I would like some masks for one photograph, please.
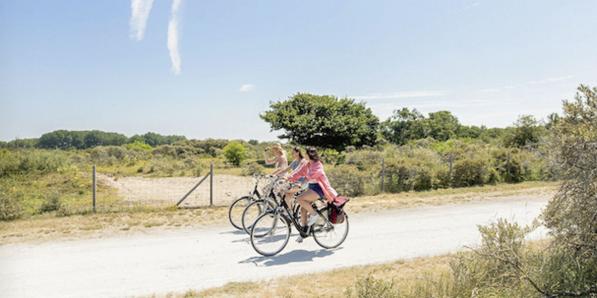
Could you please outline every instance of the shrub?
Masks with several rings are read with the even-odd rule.
[[[441,160],[438,154],[429,149],[423,148],[418,148],[411,146],[404,146],[400,150],[395,153],[389,153],[395,157],[386,160],[385,165],[385,190],[391,192],[415,191],[427,190],[438,187],[439,183],[439,175],[443,170],[445,166]]]
[[[324,150],[320,150],[320,155],[323,162],[327,164],[332,164],[334,165],[339,164],[344,162],[344,158],[345,158],[344,154],[333,149],[322,149]]]
[[[242,175],[249,176],[256,174],[259,175],[263,174],[265,170],[265,168],[256,162],[250,162],[245,165],[242,171]]]
[[[153,147],[141,141],[137,140],[132,143],[126,144],[125,147],[130,150],[141,151],[150,151],[154,148]]]
[[[13,175],[42,174],[54,172],[67,164],[67,159],[65,153],[54,151],[32,150],[0,150],[0,177],[5,177]]]
[[[225,157],[228,162],[236,166],[239,166],[243,160],[247,159],[247,151],[245,146],[241,143],[236,141],[233,141],[229,143],[223,148],[223,152]]]
[[[518,150],[516,149],[509,150],[509,149],[498,150],[498,151],[494,153],[494,157],[495,167],[502,181],[510,183],[515,183],[524,181],[524,169],[519,157]]]
[[[39,213],[40,212],[41,213],[55,211],[59,210],[61,207],[61,201],[59,195],[56,193],[50,193],[45,199],[45,200],[40,207]]]
[[[365,194],[365,184],[371,182],[370,180],[371,175],[363,171],[359,171],[357,167],[353,165],[340,165],[331,168],[327,173],[331,184],[338,192],[340,194],[348,196],[356,196],[360,195]]]
[[[374,170],[380,168],[384,153],[380,151],[368,150],[360,150],[347,153],[345,157],[345,163],[347,164],[356,166],[360,170]]]
[[[452,186],[457,187],[465,187],[469,186],[482,185],[489,181],[490,173],[490,167],[487,160],[484,158],[476,156],[472,156],[459,160],[455,162],[453,167],[452,182]]]
[[[0,189],[0,220],[3,221],[12,220],[20,218],[23,214],[23,210],[21,201],[17,198],[11,197],[6,193]]]
[[[401,296],[398,290],[393,281],[389,281],[381,279],[378,279],[370,275],[366,277],[358,279],[354,287],[354,293],[352,288],[347,289],[345,293],[345,297],[372,298],[397,298]]]

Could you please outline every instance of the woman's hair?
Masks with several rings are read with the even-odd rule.
[[[306,150],[306,152],[310,160],[317,161],[321,160],[320,159],[320,157],[318,153],[316,148],[314,147],[308,147]]]
[[[286,157],[286,153],[282,146],[278,143],[277,143],[270,147],[271,150],[279,152],[282,156]]]
[[[305,158],[304,157],[300,148],[301,147],[296,146],[294,148],[293,146],[293,151],[297,153],[298,153],[299,158],[301,159]]]

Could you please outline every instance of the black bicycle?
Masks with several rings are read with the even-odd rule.
[[[229,220],[232,226],[237,229],[243,230],[242,221],[242,215],[246,207],[250,205],[253,202],[262,199],[262,193],[269,194],[268,188],[270,184],[272,184],[271,180],[276,177],[270,175],[264,176],[254,175],[255,185],[253,191],[248,194],[250,195],[243,196],[233,201],[229,208],[228,213]],[[260,182],[265,185],[261,193],[259,190]]]
[[[348,215],[344,214],[343,220],[333,224],[328,218],[330,208],[323,198],[320,198],[311,204],[320,217],[319,220],[306,231],[303,230],[297,210],[290,210],[283,197],[276,208],[268,210],[263,214],[253,223],[250,236],[251,245],[258,253],[264,256],[272,256],[277,254],[284,249],[288,242],[291,235],[292,224],[303,239],[312,236],[317,244],[324,248],[329,249],[338,247],[344,242],[348,234],[349,226]]]

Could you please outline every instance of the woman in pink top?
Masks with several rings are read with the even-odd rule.
[[[301,207],[301,224],[304,226],[309,227],[319,220],[319,216],[314,210],[310,204],[321,197],[325,198],[329,202],[333,202],[339,194],[335,191],[331,186],[325,173],[317,151],[314,147],[309,147],[306,151],[309,161],[296,171],[289,177],[290,181],[294,182],[298,181],[301,177],[305,177],[306,181],[308,184],[308,189],[296,198]],[[307,221],[307,213],[311,215]],[[296,240],[301,242],[303,238]]]

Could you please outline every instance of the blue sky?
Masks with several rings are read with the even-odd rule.
[[[597,85],[597,2],[592,0],[482,1],[361,1],[339,0],[316,1],[182,0],[176,12],[171,0],[155,0],[148,15],[143,38],[137,39],[138,19],[131,21],[131,1],[64,1],[2,0],[0,4],[0,140],[31,137],[56,129],[98,129],[132,134],[153,131],[165,134],[180,134],[195,138],[213,137],[270,140],[276,136],[258,116],[273,101],[284,99],[297,92],[347,96],[365,101],[382,120],[400,107],[413,107],[425,112],[449,109],[465,124],[504,126],[511,124],[520,114],[531,114],[540,118],[561,110],[561,99],[572,98],[579,83]],[[170,59],[175,44],[178,48],[180,73]]]

